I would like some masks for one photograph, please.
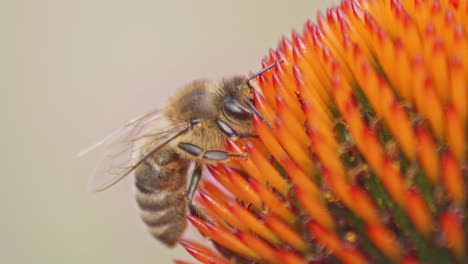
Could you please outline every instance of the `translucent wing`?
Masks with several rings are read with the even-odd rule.
[[[154,110],[142,116],[132,120],[123,126],[117,129],[101,140],[80,152],[78,156],[82,156],[90,151],[99,148],[104,148],[104,155],[95,170],[88,184],[88,189],[96,192],[104,190],[112,186],[133,172],[134,169],[153,153],[187,131],[187,124],[171,125],[166,124],[164,119],[160,110]],[[134,151],[139,151],[145,155],[139,159],[134,159],[133,155]]]

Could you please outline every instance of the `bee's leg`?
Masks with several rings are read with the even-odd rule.
[[[206,220],[206,218],[202,212],[192,203],[195,192],[202,175],[202,166],[200,163],[196,163],[195,166],[194,170],[192,174],[190,182],[188,188],[187,193],[188,207],[190,216],[191,215],[196,216],[199,218]]]
[[[238,139],[243,138],[258,137],[257,135],[248,133],[238,133],[225,122],[224,121],[220,119],[216,119],[216,123],[221,132],[224,134],[230,139],[234,141]]]
[[[178,145],[178,148],[183,151],[195,157],[202,159],[214,161],[222,161],[230,159],[246,159],[248,154],[244,153],[239,153],[241,154],[220,150],[205,150],[200,147],[193,144],[184,142],[180,142]]]
[[[187,193],[187,197],[190,203],[191,203],[192,200],[196,190],[198,184],[201,178],[202,172],[202,168],[201,164],[197,163],[192,174],[191,179],[189,184]]]

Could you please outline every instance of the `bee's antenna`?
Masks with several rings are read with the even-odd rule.
[[[276,62],[267,66],[246,80],[246,83],[249,88],[260,93],[251,83],[251,81],[272,68],[276,66]],[[255,106],[252,101],[251,101],[247,99],[246,102],[249,107],[272,129],[273,125],[266,118]],[[280,63],[284,62],[284,58],[276,61]]]
[[[273,126],[270,122],[255,106],[251,100],[247,99],[245,100],[246,104],[257,114],[272,130]]]
[[[248,87],[255,90],[255,89],[250,82],[251,81],[272,68],[275,67],[276,61],[275,63],[269,65],[262,69],[258,72],[246,80],[246,85],[247,83]],[[277,61],[277,62],[281,63],[284,62],[284,59],[281,59]]]

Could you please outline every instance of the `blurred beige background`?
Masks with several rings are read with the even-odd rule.
[[[302,0],[298,1],[263,0],[221,1],[208,0],[188,1],[175,0],[169,1],[113,1],[107,0],[89,1],[46,0],[42,1],[4,1],[0,2],[0,114],[1,118],[0,143],[1,166],[0,201],[1,210],[0,263],[170,263],[173,258],[191,260],[183,249],[167,250],[152,239],[139,219],[132,192],[130,179],[125,180],[112,189],[96,195],[85,192],[87,179],[101,153],[96,151],[81,159],[76,158],[77,152],[127,120],[161,104],[165,98],[186,82],[200,77],[212,78],[258,70],[261,59],[271,47],[275,47],[281,36],[290,34],[292,28],[300,29],[307,18],[315,17],[317,8],[324,9],[331,1]]]

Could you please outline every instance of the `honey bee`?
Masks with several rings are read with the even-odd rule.
[[[256,114],[266,121],[253,104],[253,88],[249,81],[274,66],[274,63],[250,78],[237,76],[218,81],[198,80],[190,83],[182,88],[171,98],[161,110],[154,110],[143,116],[129,122],[98,143],[83,151],[81,155],[99,146],[106,147],[106,154],[98,166],[91,181],[92,191],[102,191],[112,186],[128,175],[135,174],[136,200],[141,212],[142,219],[156,239],[168,246],[173,247],[184,231],[187,224],[186,215],[202,173],[203,165],[235,159],[247,158],[246,153],[233,153],[226,150],[226,138],[233,140],[248,137],[254,137],[251,116]],[[195,165],[188,184],[188,172],[191,163]]]

